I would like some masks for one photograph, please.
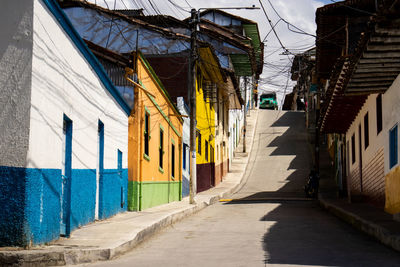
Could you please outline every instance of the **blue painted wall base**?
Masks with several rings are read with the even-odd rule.
[[[61,169],[43,169],[23,168],[0,166],[0,246],[22,246],[42,244],[59,238],[60,234],[61,190]],[[96,169],[73,169],[71,181],[71,214],[70,219],[71,231],[94,220],[96,192]],[[127,210],[127,196],[128,174],[127,169],[112,169],[103,171],[99,210],[100,218],[107,218]]]

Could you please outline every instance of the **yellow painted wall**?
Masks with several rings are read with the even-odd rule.
[[[204,98],[204,94],[203,87],[205,84],[206,79],[201,71],[198,71],[196,87],[196,107],[197,129],[201,135],[201,154],[198,148],[199,137],[197,135],[196,142],[196,149],[197,153],[196,164],[203,164],[211,162],[210,145],[215,149],[215,110],[212,104],[206,102]],[[208,160],[206,160],[205,142],[206,140],[209,142],[208,155]]]
[[[169,102],[162,89],[146,66],[146,62],[139,56],[138,65],[138,75],[139,81],[145,89],[155,96],[154,98],[141,89],[135,87],[135,108],[129,120],[129,181],[148,182],[177,181],[181,181],[181,171],[182,121],[171,103]],[[146,112],[150,114],[150,129],[149,152],[148,157],[144,155],[144,120]],[[164,134],[163,163],[163,167],[160,171],[159,164],[160,130],[162,127]],[[175,177],[171,177],[171,151],[172,143],[175,143]]]
[[[400,166],[398,166],[395,168],[385,176],[385,193],[386,197],[385,206],[385,211],[392,214],[399,213],[400,213]]]

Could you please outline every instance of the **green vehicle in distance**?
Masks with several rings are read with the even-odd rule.
[[[271,92],[273,93],[267,93],[261,94],[260,99],[259,109],[270,109],[277,110],[278,108],[278,106],[275,92]]]

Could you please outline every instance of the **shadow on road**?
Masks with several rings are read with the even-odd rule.
[[[255,178],[256,172],[250,171],[247,183],[237,195],[241,197],[224,205],[235,205],[265,203],[279,203],[277,207],[260,218],[260,221],[269,222],[265,225],[271,225],[268,230],[260,239],[265,255],[263,264],[283,264],[287,265],[324,266],[400,266],[400,255],[382,246],[367,236],[361,234],[324,211],[319,207],[317,202],[306,198],[302,188],[311,167],[311,150],[307,143],[307,134],[304,124],[304,114],[300,112],[285,112],[270,127],[258,133],[260,137],[273,135],[277,136],[265,145],[259,137],[259,141],[265,149],[275,147],[268,157],[283,156],[295,156],[288,164],[287,169],[292,171],[287,177],[276,179],[274,183],[283,183],[277,191],[267,191],[253,192],[248,195],[244,194],[257,187],[257,183],[262,182],[262,177]],[[263,168],[262,156],[256,155],[251,169]],[[262,176],[275,179],[268,176],[268,169]],[[259,146],[257,154],[262,153]]]

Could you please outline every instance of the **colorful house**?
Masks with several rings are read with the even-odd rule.
[[[161,82],[158,78],[148,62],[141,53],[137,53],[134,57],[134,65],[133,70],[137,79],[137,83],[135,86],[135,98],[134,111],[131,115],[129,121],[129,157],[128,161],[129,171],[129,175],[128,206],[129,210],[142,210],[165,203],[181,200],[182,194],[182,133],[183,121],[177,108],[171,101]]]
[[[162,204],[182,200],[182,138],[183,119],[176,106],[172,103],[161,82],[155,74],[153,70],[142,54],[133,52],[128,55],[119,54],[90,42],[86,41],[89,47],[98,58],[109,75],[122,93],[126,93],[122,87],[132,86],[135,100],[133,104],[134,108],[129,119],[129,151],[128,156],[129,176],[128,209],[133,211],[145,209]],[[109,64],[113,61],[119,68]]]
[[[203,46],[198,48],[199,58],[197,67],[196,84],[196,108],[197,128],[196,147],[197,155],[196,162],[197,166],[196,170],[197,174],[196,187],[198,192],[206,190],[215,185],[215,147],[216,107],[217,87],[223,88],[225,82],[225,78],[220,66],[218,59],[211,47],[203,44]],[[184,53],[165,55],[148,55],[147,58],[150,61],[156,72],[161,78],[172,98],[181,97],[187,100],[188,53]]]
[[[0,246],[26,246],[45,243],[63,236],[69,236],[71,231],[96,219],[102,219],[127,210],[128,163],[128,117],[131,111],[128,99],[123,98],[100,65],[54,0],[34,0],[15,3],[11,0],[3,8],[2,24],[8,31],[1,31],[1,46],[5,48],[3,56],[0,60],[2,97],[3,111],[0,120],[2,126],[0,150]]]
[[[381,6],[375,17],[366,16],[364,10],[375,11],[376,7],[374,1],[354,1],[351,6],[364,12],[345,11],[349,9],[343,2],[325,6],[317,10],[317,34],[322,36],[334,28],[349,25],[347,29],[340,30],[334,35],[325,40],[317,41],[317,68],[320,79],[326,77],[330,69],[331,71],[325,94],[326,95],[319,122],[322,132],[331,133],[331,145],[338,181],[339,187],[346,189],[350,200],[363,200],[385,208],[391,215],[400,213],[398,153],[398,131],[399,115],[398,102],[400,97],[399,90],[399,82],[400,66],[396,63],[399,59],[398,53],[400,48],[391,41],[397,34],[399,23],[394,18],[398,17],[400,10],[399,4]],[[340,49],[330,43],[339,41],[344,43]],[[337,57],[333,64],[330,57]]]

